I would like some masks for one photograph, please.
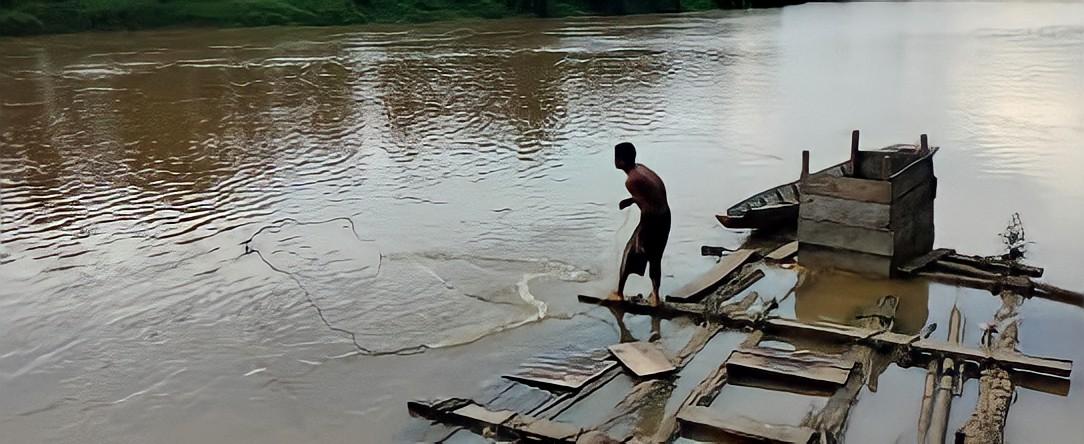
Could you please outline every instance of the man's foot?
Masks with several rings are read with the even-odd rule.
[[[605,300],[612,301],[622,301],[624,300],[624,296],[620,293],[615,291],[616,292],[611,292],[605,299]]]
[[[649,297],[647,301],[648,305],[655,307],[658,307],[662,305],[662,303],[657,293],[652,293]]]

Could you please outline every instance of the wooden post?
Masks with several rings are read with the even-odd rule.
[[[810,153],[808,150],[802,150],[802,167],[801,176],[800,176],[803,181],[807,179],[809,175],[809,171]]]
[[[859,146],[859,130],[853,130],[851,136],[850,159],[851,172],[851,176],[854,176],[858,168]]]
[[[997,366],[983,370],[979,383],[979,394],[975,409],[970,418],[956,433],[956,442],[966,444],[992,443],[999,444],[1004,443],[1004,429],[1008,411],[1013,399],[1016,386],[1007,371]],[[1000,295],[1002,299],[1002,307],[997,311],[991,324],[996,325],[1008,323],[993,342],[985,345],[993,350],[1014,350],[1018,343],[1018,331],[1019,327],[1018,308],[1024,298],[1020,295],[1009,292],[1004,292]]]
[[[890,168],[891,163],[889,155],[885,155],[882,159],[881,166],[880,178],[883,180],[887,180],[891,174],[891,166]]]
[[[940,376],[934,399],[926,442],[940,444],[945,442],[951,404],[955,384],[954,379],[958,373],[956,364],[952,358],[944,358],[941,368]],[[959,343],[962,337],[962,316],[958,308],[954,305],[950,318],[948,341],[954,343]]]
[[[929,152],[929,148],[927,134],[921,134],[920,139],[920,154],[923,155],[927,154]]]

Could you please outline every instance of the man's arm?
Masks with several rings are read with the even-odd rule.
[[[630,206],[636,202],[635,198],[631,197],[624,199],[619,203],[619,209],[623,210],[624,209]]]

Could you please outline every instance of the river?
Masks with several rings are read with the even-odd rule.
[[[610,18],[532,19],[338,28],[185,29],[0,39],[0,429],[6,442],[394,442],[424,440],[425,423],[407,416],[405,401],[477,390],[530,355],[570,344],[604,345],[616,341],[614,322],[576,303],[574,294],[613,285],[618,252],[636,220],[634,210],[618,211],[624,176],[612,166],[612,145],[630,140],[666,182],[675,219],[665,261],[664,294],[712,265],[698,254],[700,244],[737,246],[747,234],[719,227],[712,215],[750,194],[798,176],[801,150],[810,149],[814,169],[846,158],[851,129],[862,129],[864,148],[915,141],[925,132],[938,147],[937,245],[975,254],[999,253],[1001,232],[1015,211],[1021,214],[1030,244],[1028,261],[1046,268],[1046,281],[1074,289],[1084,288],[1079,262],[1084,238],[1084,4],[1078,3],[880,3],[810,4],[780,9]],[[1077,370],[1069,398],[1029,397],[1010,417],[1008,435],[1013,442],[1059,441],[1084,434],[1082,381]],[[1072,341],[1084,331],[1083,310],[1048,304],[1028,312],[1022,331],[1042,353],[1084,361],[1084,351]]]

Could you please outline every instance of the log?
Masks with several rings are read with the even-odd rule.
[[[942,361],[938,384],[934,396],[930,417],[929,428],[926,433],[927,443],[944,443],[950,412],[952,399],[957,373],[957,363],[951,357],[947,357]],[[962,316],[958,308],[954,305],[951,314],[947,339],[952,343],[958,344],[962,338]]]
[[[967,265],[1001,274],[1019,275],[1036,278],[1042,277],[1044,270],[1043,268],[1020,264],[1016,262],[984,257],[958,254],[952,254],[943,259],[945,260]]]
[[[969,419],[956,433],[956,443],[975,444],[981,443],[1000,444],[1004,442],[1004,427],[1015,389],[1014,383],[1008,372],[998,367],[983,370],[979,383],[979,395],[975,409]],[[1023,298],[1010,292],[1001,293],[1002,306],[995,315],[992,324],[999,325],[1011,319],[1012,321],[990,346],[998,351],[1013,351],[1018,343],[1018,331],[1019,325],[1018,308]]]

